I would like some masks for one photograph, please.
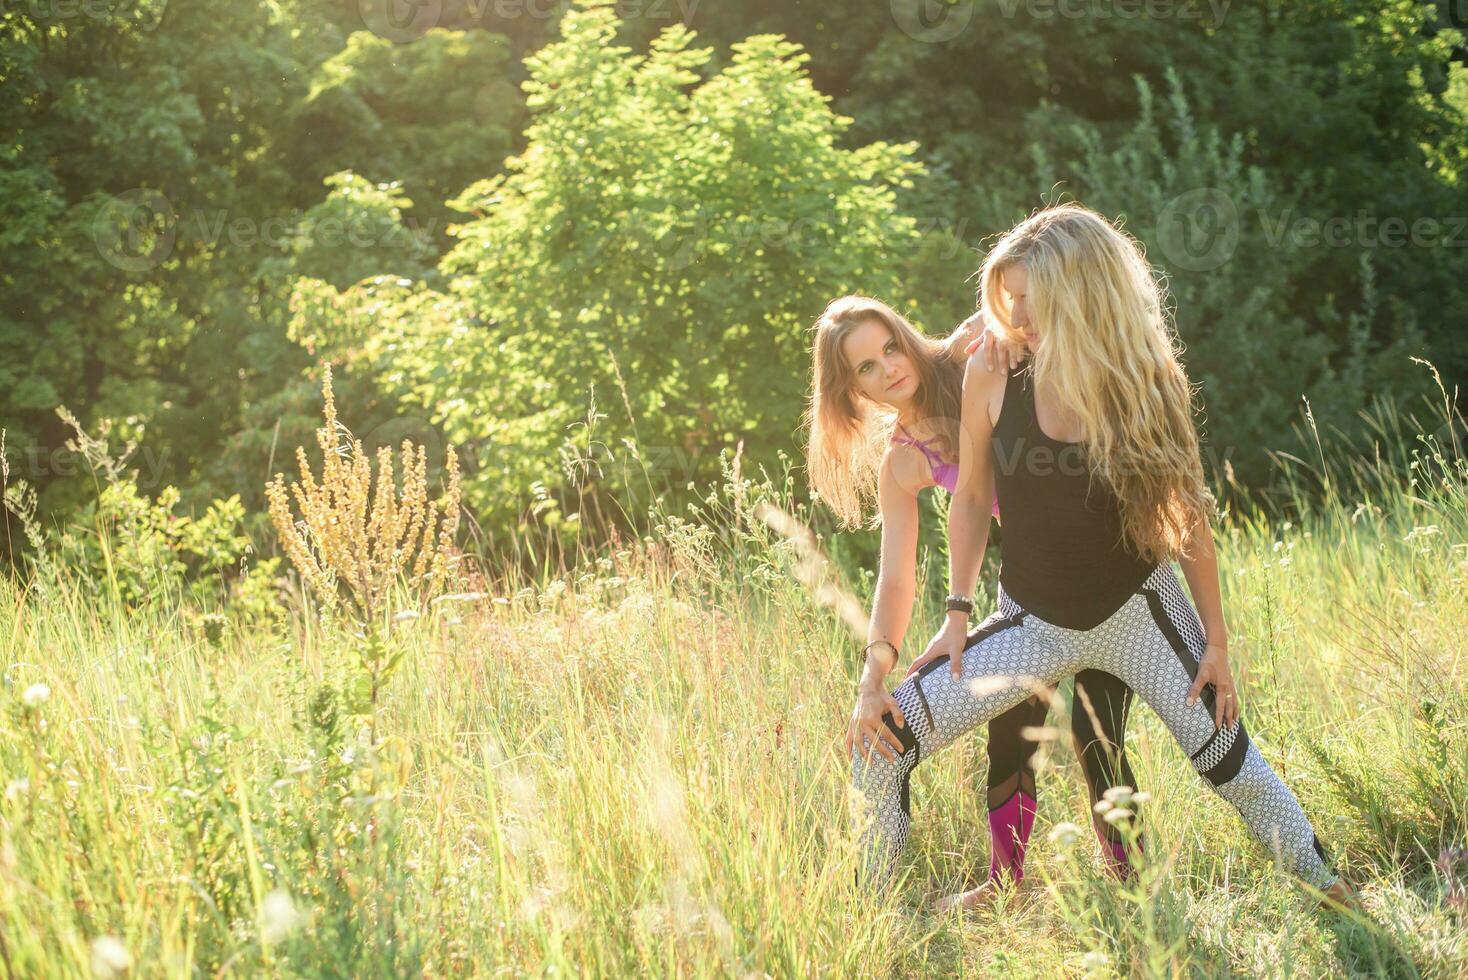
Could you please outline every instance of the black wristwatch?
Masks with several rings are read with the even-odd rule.
[[[946,607],[947,611],[957,611],[962,612],[966,615],[971,615],[973,611],[973,603],[971,599],[966,596],[958,594],[949,594],[946,600]]]

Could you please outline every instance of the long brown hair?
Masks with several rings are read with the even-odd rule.
[[[814,329],[812,389],[804,423],[808,426],[807,468],[814,491],[834,510],[844,526],[860,525],[864,503],[875,498],[878,472],[896,421],[896,412],[862,397],[855,387],[855,375],[842,350],[842,342],[856,327],[873,320],[881,323],[912,362],[917,375],[916,398],[920,417],[933,425],[945,453],[958,450],[963,366],[951,358],[946,342],[924,336],[889,305],[869,297],[850,295],[833,300],[817,320]]]
[[[1181,555],[1192,527],[1210,516],[1214,501],[1204,479],[1193,413],[1194,391],[1179,360],[1180,346],[1167,315],[1164,288],[1148,264],[1140,243],[1093,210],[1069,202],[1037,212],[1008,232],[987,256],[980,270],[981,300],[985,315],[1019,342],[1001,275],[1016,265],[1027,270],[1027,310],[1042,338],[1034,357],[1035,380],[1058,393],[1083,424],[1088,463],[1121,503],[1123,535],[1134,552],[1150,561]]]

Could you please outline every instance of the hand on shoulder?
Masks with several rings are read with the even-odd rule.
[[[988,370],[1003,373],[1018,366],[1030,353],[1024,342],[1013,342],[1001,331],[996,327],[987,324],[967,345],[965,351],[969,357],[969,363],[972,364],[975,358],[979,358]]]
[[[995,367],[990,364],[982,349],[969,356],[965,364],[963,384],[965,391],[973,387],[981,391],[991,392],[1002,390],[1007,382],[1009,371],[1007,366]]]

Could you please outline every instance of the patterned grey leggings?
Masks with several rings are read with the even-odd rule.
[[[1036,684],[1051,684],[1086,667],[1110,672],[1132,688],[1157,713],[1209,784],[1241,814],[1249,830],[1286,868],[1321,889],[1335,880],[1311,825],[1295,797],[1250,742],[1240,721],[1225,729],[1215,728],[1212,685],[1191,708],[1185,700],[1206,645],[1202,626],[1170,562],[1162,562],[1124,604],[1099,626],[1083,632],[1053,625],[1025,611],[999,588],[999,609],[968,637],[961,680],[954,680],[946,657],[930,663],[893,691],[908,726],[898,730],[889,714],[885,718],[905,750],[893,763],[874,751],[868,761],[858,745],[853,754],[853,780],[867,806],[859,840],[868,883],[885,888],[909,833],[909,776],[918,763],[1031,695]]]

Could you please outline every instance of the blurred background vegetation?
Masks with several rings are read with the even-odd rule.
[[[34,1],[0,11],[0,230],[0,418],[11,475],[35,487],[41,521],[63,525],[94,505],[96,476],[59,407],[134,448],[134,502],[240,529],[263,514],[263,485],[317,424],[321,363],[336,363],[338,396],[369,449],[412,437],[438,466],[445,441],[460,448],[465,503],[484,551],[508,552],[633,525],[657,497],[693,500],[739,443],[748,470],[800,455],[809,327],[829,297],[856,290],[886,298],[934,335],[947,332],[974,307],[972,274],[993,237],[1043,202],[1071,196],[1123,220],[1168,279],[1191,374],[1201,387],[1209,468],[1220,485],[1268,497],[1280,479],[1267,451],[1296,452],[1306,402],[1317,426],[1369,452],[1375,433],[1361,410],[1416,413],[1435,389],[1412,355],[1435,362],[1451,394],[1468,371],[1468,48],[1449,0],[1336,0],[1129,4],[1000,0],[736,3],[642,0],[580,9],[534,0],[240,4],[135,0],[90,4]],[[6,553],[26,548],[7,512]]]

